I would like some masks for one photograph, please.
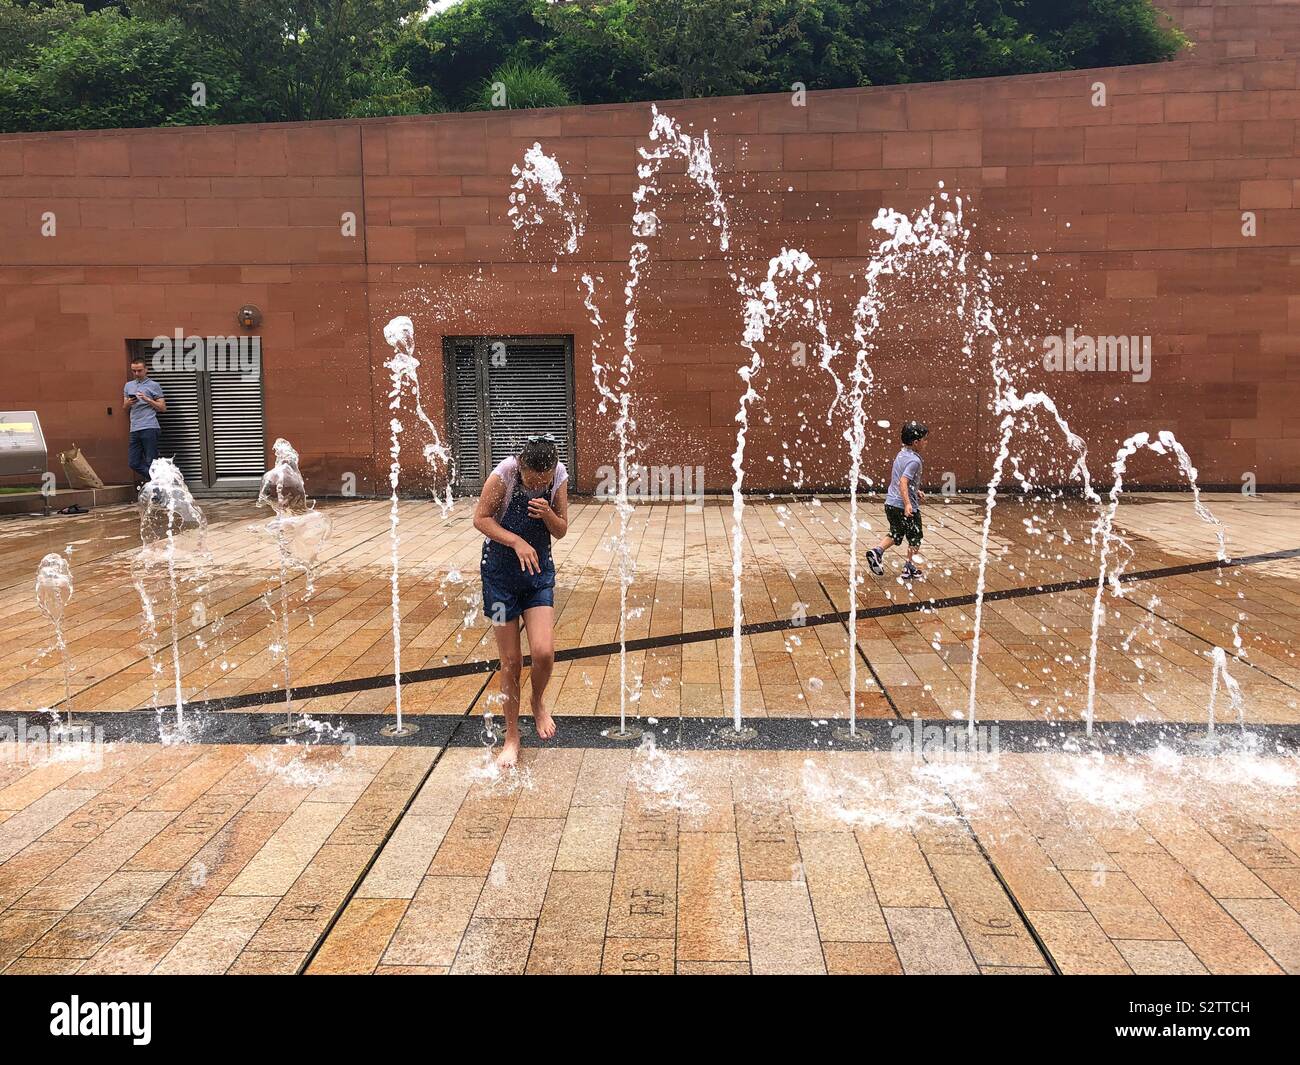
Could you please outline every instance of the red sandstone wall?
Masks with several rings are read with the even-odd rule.
[[[1195,56],[1202,59],[1228,58],[1277,57],[1300,52],[1300,6],[1289,0],[1158,0],[1159,4],[1196,45]]]
[[[1156,358],[1150,383],[1031,371],[1026,383],[1051,391],[1089,443],[1098,475],[1121,438],[1140,429],[1173,428],[1210,482],[1300,483],[1300,370],[1293,351],[1300,317],[1295,139],[1300,93],[1287,42],[1292,5],[1170,4],[1190,33],[1222,57],[1151,66],[921,86],[812,93],[801,109],[782,96],[667,103],[663,110],[711,138],[736,238],[729,258],[720,257],[698,193],[677,177],[658,206],[664,222],[642,284],[638,356],[639,423],[647,462],[704,466],[711,488],[729,485],[740,384],[740,305],[730,273],[759,274],[784,243],[817,258],[830,300],[851,304],[879,206],[916,210],[941,182],[967,199],[978,245],[1009,278],[1006,304],[1022,308],[1020,338],[1031,342],[1072,325],[1079,334],[1151,334]],[[262,307],[268,435],[293,439],[318,492],[332,491],[346,470],[377,490],[387,465],[383,324],[396,312],[414,318],[425,364],[426,406],[441,416],[441,336],[471,333],[574,333],[578,379],[578,467],[584,488],[609,456],[608,422],[597,416],[589,369],[594,337],[576,279],[585,269],[601,274],[608,359],[619,351],[636,150],[650,125],[648,105],[194,130],[0,136],[0,405],[40,409],[52,452],[77,441],[106,478],[125,478],[124,339],[174,331],[230,333],[235,309],[247,301]],[[987,479],[992,435],[986,356],[963,360],[951,317],[922,291],[895,291],[874,366],[870,421],[923,417],[935,428],[928,468],[972,485]],[[838,432],[820,425],[832,386],[817,370],[794,365],[770,353],[748,454],[749,486],[781,487],[781,441],[806,463],[810,482],[842,483],[847,466]],[[523,247],[505,215],[512,167],[535,140],[557,156],[590,213],[583,249],[553,272],[545,249]],[[1048,438],[1024,443],[1041,482],[1065,478]],[[894,449],[893,430],[872,429],[868,472],[878,477]],[[1136,481],[1170,482],[1173,471],[1146,459],[1135,465]],[[39,236],[42,212],[56,212],[58,236]],[[359,236],[340,234],[343,211],[358,213]],[[1261,57],[1230,57],[1256,33]],[[1256,212],[1257,236],[1241,236],[1244,210]],[[1094,82],[1105,82],[1108,106],[1091,106]],[[832,332],[851,342],[848,318],[837,316]]]

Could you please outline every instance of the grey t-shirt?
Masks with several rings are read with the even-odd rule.
[[[157,412],[153,407],[140,400],[130,407],[130,431],[160,428]],[[124,398],[142,393],[156,399],[163,397],[163,390],[155,381],[146,377],[143,381],[129,380],[124,387]]]
[[[923,464],[920,454],[908,446],[904,446],[895,458],[891,474],[891,479],[885,501],[886,505],[901,508],[905,506],[900,487],[900,478],[907,476],[909,483],[908,487],[912,506],[919,509],[921,504],[918,489]]]

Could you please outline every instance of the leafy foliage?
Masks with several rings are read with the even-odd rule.
[[[7,68],[32,50],[47,43],[51,38],[86,16],[86,10],[82,5],[61,0],[36,0],[32,2],[20,2],[16,0],[0,0],[0,68]]]
[[[568,89],[560,79],[545,67],[513,61],[498,67],[481,85],[472,106],[476,109],[506,108],[513,109],[565,106],[573,102]]]
[[[490,85],[503,82],[509,107],[789,91],[797,82],[811,89],[932,81],[1162,61],[1188,45],[1151,0],[505,0],[462,0],[440,13],[425,16],[426,0],[130,0],[82,0],[0,0],[0,130],[295,120],[494,107]],[[190,86],[199,80],[207,86],[208,108],[190,106]]]
[[[245,120],[250,117],[241,105],[239,82],[210,44],[191,35],[175,19],[158,22],[129,19],[110,9],[86,16],[33,50],[26,68],[0,71],[0,127],[7,131],[189,125]],[[204,83],[208,106],[199,107],[192,103],[195,82]]]
[[[425,7],[423,0],[141,0],[133,5],[142,14],[175,18],[220,49],[253,97],[265,120],[313,120],[344,115],[350,104],[349,91],[355,76],[381,62],[385,48],[401,31],[402,21]]]
[[[446,99],[461,107],[472,106],[478,100],[483,83],[496,69],[511,63],[537,65],[543,61],[543,41],[549,35],[534,13],[534,8],[547,6],[532,0],[464,0],[452,7],[414,26],[394,49],[395,55],[410,72],[414,81],[436,87]]]
[[[630,26],[645,67],[643,80],[652,87],[666,90],[681,98],[741,94],[759,83],[770,52],[771,4],[761,0],[648,0],[631,8]]]

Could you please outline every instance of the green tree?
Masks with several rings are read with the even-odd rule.
[[[426,112],[489,106],[483,88],[494,80],[506,81],[510,106],[541,106],[574,100],[586,103],[786,91],[797,81],[812,89],[905,83],[1161,61],[1174,55],[1188,43],[1150,0],[566,0],[465,0],[440,13],[424,18],[425,0],[0,0],[0,129],[36,129],[209,122],[295,120]],[[197,80],[207,85],[209,108],[190,108],[187,88]]]
[[[446,110],[445,104],[429,87],[412,85],[408,79],[399,73],[382,71],[375,74],[360,76],[354,83],[354,89],[345,117],[374,117],[438,113]]]
[[[535,7],[545,7],[545,0],[463,0],[459,3],[414,25],[394,47],[394,58],[405,66],[414,82],[427,86],[457,107],[475,106],[485,79],[502,66],[512,62],[538,66],[545,60],[545,43],[552,33],[536,16]]]
[[[436,113],[447,110],[445,99],[429,86],[416,83],[395,52],[398,40],[394,40],[369,62],[352,72],[349,78],[348,93],[350,101],[346,111],[347,117],[371,117]]]
[[[211,124],[242,119],[240,86],[221,55],[174,20],[154,22],[127,18],[110,9],[84,17],[29,51],[21,65],[0,71],[0,128],[7,132],[19,131]],[[207,107],[193,105],[194,82],[204,83]]]
[[[742,94],[760,82],[770,47],[773,5],[769,0],[641,0],[631,11],[631,27],[645,62],[647,83],[681,98]]]
[[[585,103],[603,103],[647,99],[653,96],[644,55],[633,22],[638,0],[615,0],[604,2],[535,4],[536,17],[549,33],[542,46],[546,65],[571,87],[578,99]]]
[[[806,0],[776,0],[772,6],[771,23],[774,37],[767,47],[767,61],[756,82],[755,92],[785,92],[797,81],[810,89],[860,86],[868,83],[867,73],[871,44],[860,36],[854,24],[856,4],[830,0],[811,3]]]
[[[945,80],[1156,61],[1171,58],[1188,42],[1147,0],[937,0],[849,0],[848,33],[863,44],[862,85]]]
[[[1150,63],[1169,59],[1189,44],[1188,39],[1172,25],[1171,19],[1148,0],[1056,0],[1048,5],[1023,1],[1018,5],[1020,18],[1026,30],[1046,43],[1053,57],[1054,69],[1084,69],[1103,66]]]
[[[1167,60],[1187,43],[1149,0],[839,0],[571,0],[554,4],[541,0],[463,0],[458,4],[413,26],[398,49],[416,83],[428,85],[455,105],[472,106],[476,90],[490,71],[509,61],[547,65],[585,103],[786,90],[797,81],[812,89],[932,81]]]
[[[222,51],[266,120],[313,120],[342,116],[350,105],[358,73],[373,69],[388,45],[400,35],[403,22],[425,7],[424,0],[137,0],[132,9],[149,17],[175,17]]]
[[[20,62],[24,56],[86,16],[86,10],[83,5],[62,0],[0,0],[0,69],[10,67]]]

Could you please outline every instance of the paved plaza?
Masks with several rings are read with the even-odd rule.
[[[358,500],[323,504],[334,524],[307,597],[304,576],[291,576],[288,654],[296,709],[324,724],[288,744],[268,733],[285,716],[277,555],[253,501],[207,502],[209,559],[179,562],[177,651],[187,730],[174,734],[175,673],[166,610],[153,634],[141,628],[136,509],[108,507],[83,517],[15,518],[1,522],[0,724],[7,727],[0,764],[0,965],[6,973],[1279,973],[1300,971],[1300,668],[1299,498],[1207,495],[1225,533],[1228,565],[1186,494],[1146,494],[1123,502],[1117,524],[1132,551],[1122,599],[1106,593],[1096,672],[1097,748],[1076,742],[1086,699],[1096,560],[1088,535],[1093,513],[1078,501],[999,501],[993,524],[977,678],[978,751],[928,746],[926,726],[965,731],[983,500],[939,499],[927,513],[926,580],[910,585],[859,568],[857,739],[848,737],[847,500],[753,499],[746,508],[743,592],[747,634],[742,643],[742,718],[759,733],[748,745],[715,738],[732,711],[730,507],[639,506],[630,531],[636,564],[627,617],[628,720],[643,738],[619,741],[618,575],[612,507],[575,503],[569,536],[556,545],[557,664],[549,693],[560,731],[544,746],[526,730],[522,768],[501,774],[490,767],[484,717],[500,703],[492,637],[477,600],[479,543],[464,500],[447,516],[430,502],[403,502],[399,527],[403,714],[421,730],[404,741],[378,733],[395,716],[388,504]],[[96,743],[36,742],[33,733],[64,700],[63,664],[32,594],[36,564],[49,551],[67,552],[76,587],[63,622],[72,666],[70,711],[103,731]],[[1241,694],[1244,731],[1210,654],[1219,646]],[[1214,698],[1219,744],[1198,746]],[[876,500],[862,514],[878,527]]]

